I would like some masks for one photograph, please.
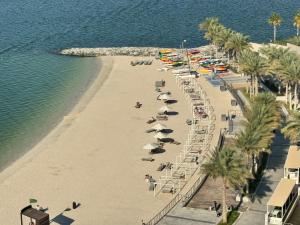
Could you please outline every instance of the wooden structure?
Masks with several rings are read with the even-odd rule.
[[[267,212],[265,215],[265,225],[283,225],[288,219],[292,213],[297,203],[298,195],[297,187],[296,184],[295,180],[293,180],[282,178],[272,195],[267,204]]]
[[[23,222],[23,216],[27,216],[26,221],[29,221],[29,224],[36,225],[49,225],[50,223],[49,218],[49,214],[46,213],[36,209],[32,208],[32,206],[30,205],[22,209],[20,214],[21,220],[21,225],[25,225]]]

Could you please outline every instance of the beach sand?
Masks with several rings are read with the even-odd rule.
[[[168,203],[172,199],[172,194],[161,194],[156,197],[148,189],[148,185],[143,178],[147,173],[158,179],[163,173],[156,170],[162,162],[174,161],[182,148],[187,136],[189,127],[185,123],[186,118],[191,118],[190,109],[183,94],[177,86],[175,81],[170,72],[158,72],[159,62],[154,61],[151,66],[141,65],[133,67],[129,65],[130,61],[137,58],[121,57],[102,57],[103,67],[98,77],[71,113],[65,116],[61,123],[38,144],[25,155],[3,171],[0,175],[0,224],[19,224],[20,219],[19,215],[20,209],[29,204],[29,198],[38,199],[38,204],[45,208],[48,207],[48,212],[55,225],[59,220],[70,221],[74,220],[73,224],[87,225],[100,224],[113,225],[122,223],[130,225],[141,224],[142,219],[146,222]],[[170,91],[172,95],[178,102],[171,106],[179,115],[169,116],[170,120],[161,122],[174,131],[170,136],[183,144],[179,145],[166,144],[166,152],[154,156],[155,162],[142,162],[141,157],[149,157],[149,153],[141,148],[147,143],[155,141],[152,135],[144,132],[156,123],[150,125],[146,123],[150,116],[154,116],[163,103],[156,100],[157,94],[154,89],[154,81],[163,79],[167,82],[163,91]],[[67,208],[72,208],[73,200],[81,204],[76,210],[63,211]],[[137,100],[143,104],[140,109],[133,108]]]

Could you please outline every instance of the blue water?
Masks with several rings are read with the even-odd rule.
[[[268,42],[272,35],[272,29],[267,23],[267,18],[273,10],[279,13],[283,16],[283,23],[278,32],[278,36],[282,38],[296,33],[292,25],[293,14],[300,8],[300,1],[292,0],[149,0],[28,0],[0,0],[0,7],[0,154],[0,169],[17,158],[47,133],[73,106],[95,77],[100,67],[96,60],[92,58],[80,58],[64,57],[52,54],[59,49],[70,47],[144,46],[178,47],[183,39],[187,39],[187,45],[191,47],[201,45],[206,43],[198,29],[198,23],[210,16],[218,16],[223,24],[231,28],[249,35],[252,41],[263,42]]]

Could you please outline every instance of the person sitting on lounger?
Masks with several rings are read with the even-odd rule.
[[[140,108],[142,105],[140,102],[136,102],[135,108]]]

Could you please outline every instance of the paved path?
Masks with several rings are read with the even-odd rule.
[[[264,175],[258,188],[256,194],[254,202],[250,205],[249,209],[244,213],[241,216],[236,225],[264,225],[265,223],[266,204],[276,187],[281,178],[283,178],[283,167],[285,162],[289,147],[287,140],[285,140],[281,134],[277,134],[274,142],[272,146],[272,152],[269,157],[266,170],[265,169]]]
[[[206,210],[183,207],[179,204],[166,215],[158,224],[159,225],[209,225],[213,225],[219,222],[220,218],[221,217],[217,217],[215,212],[211,211],[211,212]]]

